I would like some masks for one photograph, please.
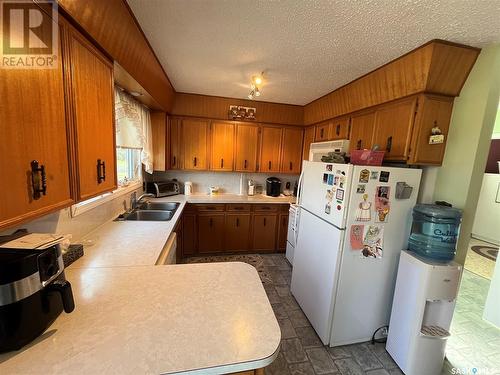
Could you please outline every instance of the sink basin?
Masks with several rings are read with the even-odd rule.
[[[153,210],[172,211],[174,214],[177,209],[180,204],[181,203],[173,202],[143,202],[138,208],[138,209],[143,210]]]
[[[167,221],[171,220],[174,215],[174,211],[147,210],[135,210],[127,214],[123,218],[123,220],[130,221]]]

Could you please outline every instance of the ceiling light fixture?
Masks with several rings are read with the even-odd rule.
[[[259,75],[252,76],[250,87],[251,91],[247,97],[251,100],[257,97],[261,96],[260,86],[263,84],[263,76],[264,72],[263,72]]]

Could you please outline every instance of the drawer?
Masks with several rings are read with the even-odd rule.
[[[198,212],[224,212],[225,210],[225,204],[195,204],[194,206]]]
[[[279,208],[279,205],[275,204],[257,204],[255,205],[254,206],[254,212],[278,212]]]
[[[226,210],[229,212],[249,212],[251,209],[251,205],[249,204],[227,204],[226,206]]]
[[[281,204],[279,205],[280,207],[280,212],[287,213],[289,212],[290,206],[289,204]]]

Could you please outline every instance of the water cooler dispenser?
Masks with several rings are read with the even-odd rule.
[[[399,266],[386,346],[387,351],[406,375],[439,375],[442,369],[445,353],[445,348],[453,314],[463,266],[452,262],[445,263],[423,257],[412,252],[402,251]]]

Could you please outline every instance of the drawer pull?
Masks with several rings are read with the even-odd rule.
[[[270,160],[268,163],[268,169],[271,170],[271,169],[272,164]]]
[[[236,227],[239,227],[239,218],[236,218]]]
[[[197,165],[197,157],[194,157],[193,161],[194,165],[195,168]]]
[[[176,156],[173,156],[173,160],[172,165],[175,166],[176,166]]]
[[[387,143],[386,150],[389,154],[391,151],[392,145],[392,141],[393,137],[391,136],[389,136],[387,140]]]
[[[291,161],[290,160],[289,168],[290,166],[290,170],[294,169],[293,168],[293,165]]]
[[[340,127],[339,123],[336,127],[336,135],[339,136],[340,134]]]
[[[213,221],[213,220],[211,217],[209,220],[209,226],[212,227]]]
[[[98,184],[102,183],[106,179],[106,175],[105,162],[100,159],[98,159],[97,162],[97,180]]]
[[[222,157],[221,159],[221,168],[225,167],[224,166],[224,161]]]
[[[233,207],[234,210],[242,210],[245,208],[243,207]]]
[[[324,128],[321,128],[320,131],[320,138],[323,139],[324,133]]]
[[[39,165],[38,161],[34,160],[31,163],[31,180],[33,192],[33,199],[36,200],[41,198],[41,194],[46,195],[47,184],[46,183],[46,174],[44,165]]]
[[[362,148],[362,141],[360,138],[357,142],[356,148],[357,150],[361,150]]]
[[[267,219],[265,218],[264,217],[263,222],[263,223],[265,227],[267,223]]]
[[[247,161],[245,158],[244,163],[244,169],[247,169]]]

